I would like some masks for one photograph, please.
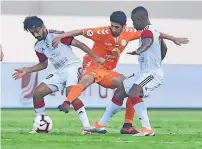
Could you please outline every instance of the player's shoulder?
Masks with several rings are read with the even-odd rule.
[[[107,34],[108,32],[108,35],[110,30],[109,26],[103,26],[95,28],[96,33],[99,34]]]
[[[91,28],[85,29],[86,34],[89,36],[96,35],[94,34],[99,35],[105,35],[110,34],[110,30],[109,26],[100,26],[102,27]]]
[[[133,27],[125,27],[123,31],[125,33],[133,33],[138,31]]]
[[[152,25],[149,25],[147,26],[143,29],[142,34],[145,34],[143,33],[148,34],[149,32],[152,33],[153,36],[159,38],[160,34],[160,33],[156,28],[156,27]]]
[[[37,40],[34,45],[34,47],[37,47],[41,46],[41,42],[38,40]]]
[[[43,48],[42,43],[42,42],[37,40],[34,45],[34,50],[37,52],[42,52],[42,46]]]
[[[148,30],[153,30],[154,28],[154,26],[152,25],[147,25],[143,30],[143,31]]]
[[[137,31],[134,27],[125,27],[123,30],[122,34],[124,38],[128,39],[129,41],[139,39],[141,35],[142,32],[141,31]]]
[[[151,25],[146,26],[143,30],[144,31],[148,30],[152,32],[158,32],[158,31],[155,26]]]
[[[110,27],[108,26],[101,26],[103,27],[98,27],[96,33],[99,35],[105,35],[110,34]]]
[[[38,45],[39,41],[37,40],[34,45],[34,47]]]
[[[55,30],[53,29],[49,29],[48,31],[47,29],[48,33],[47,38],[52,39],[60,34],[64,33],[64,31]]]

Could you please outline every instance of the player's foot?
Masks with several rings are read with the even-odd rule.
[[[135,136],[155,136],[155,134],[152,130],[146,129],[148,128],[143,127],[139,133],[132,135]]]
[[[120,131],[121,134],[136,134],[140,132],[138,131],[132,126],[130,127],[122,127],[122,129]]]
[[[71,102],[65,101],[60,105],[58,107],[59,110],[64,112],[67,113],[69,112],[70,108],[70,103]]]
[[[82,133],[83,135],[92,134],[92,132],[84,130],[84,129],[88,129],[90,127],[86,127],[82,128]]]
[[[38,132],[33,129],[28,133],[33,134],[37,134]]]
[[[95,121],[94,126],[89,127],[85,128],[83,128],[84,130],[89,132],[93,133],[106,134],[107,132],[106,126],[100,126],[98,123],[98,121]]]

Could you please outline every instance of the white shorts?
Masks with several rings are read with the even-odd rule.
[[[76,85],[78,83],[80,76],[81,69],[81,65],[79,65],[77,66],[67,67],[63,69],[50,74],[50,75],[47,76],[42,82],[44,83],[54,92],[61,90],[67,87],[72,85]]]
[[[148,97],[151,92],[152,91],[156,88],[157,88],[162,84],[163,80],[163,78],[161,77],[156,77],[151,73],[141,73],[136,75],[134,74],[131,76],[130,76],[124,80],[123,85],[124,83],[125,92],[128,94],[130,90],[134,84],[139,85],[141,88],[142,86],[143,92],[143,98],[144,98]]]

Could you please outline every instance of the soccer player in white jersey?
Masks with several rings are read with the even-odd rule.
[[[132,11],[131,18],[133,22],[134,27],[138,30],[142,30],[140,41],[140,47],[135,51],[127,53],[133,55],[139,55],[140,72],[138,74],[134,74],[124,80],[122,86],[123,87],[116,91],[114,97],[120,100],[126,98],[124,97],[128,97],[131,99],[135,112],[141,123],[142,127],[141,131],[133,136],[153,136],[155,135],[151,127],[148,116],[146,107],[143,100],[141,98],[149,97],[149,93],[160,86],[163,82],[163,71],[161,65],[162,59],[165,57],[166,51],[161,52],[161,46],[164,46],[163,49],[167,48],[163,42],[160,38],[160,34],[150,23],[147,10],[143,7],[137,7]],[[110,103],[106,109],[104,114],[98,123],[104,124],[108,124],[113,115],[117,113],[121,107],[114,104],[115,103]],[[86,131],[97,132],[103,131],[107,128],[103,127],[97,128],[99,127],[92,126],[90,129],[86,129]],[[186,44],[188,43],[188,39],[181,43]]]
[[[56,71],[45,77],[47,78],[41,82],[36,88],[33,95],[33,103],[35,111],[37,115],[45,115],[45,106],[44,97],[47,95],[60,90],[66,88],[66,93],[67,95],[71,87],[71,86],[77,84],[79,77],[79,72],[82,65],[80,59],[74,55],[71,46],[74,46],[81,49],[95,59],[98,64],[104,63],[104,59],[98,57],[83,43],[77,40],[72,37],[63,38],[55,50],[52,46],[52,39],[61,32],[51,30],[47,30],[42,20],[36,16],[32,16],[30,17],[26,17],[24,21],[24,29],[32,34],[37,40],[37,41],[34,47],[37,56],[39,60],[39,63],[31,67],[27,67],[15,69],[16,72],[12,75],[14,79],[19,79],[28,73],[40,71],[47,68],[48,64],[48,59],[53,65]],[[82,102],[80,102],[74,107],[77,112],[80,119],[84,127],[88,127],[90,126],[86,112],[84,106]]]

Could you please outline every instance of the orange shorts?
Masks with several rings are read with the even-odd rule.
[[[95,77],[95,83],[97,83],[102,86],[106,88],[116,89],[114,88],[117,88],[113,86],[112,83],[115,78],[120,75],[121,75],[120,73],[110,70],[105,69],[105,68],[95,66],[91,66],[87,68],[84,67],[83,70],[82,76],[90,74],[88,75],[91,75]]]

